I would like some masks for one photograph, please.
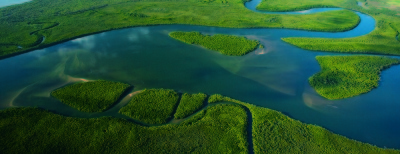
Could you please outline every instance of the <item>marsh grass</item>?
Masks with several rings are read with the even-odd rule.
[[[165,89],[147,89],[134,96],[130,102],[125,106],[120,109],[119,113],[120,113],[132,118],[148,124],[163,124],[168,122],[166,121],[173,116],[174,110],[178,104],[179,94],[173,90]]]
[[[66,86],[51,92],[52,96],[58,99],[62,102],[80,111],[87,112],[102,112],[106,110],[116,102],[126,90],[130,88],[131,86],[127,84],[116,82],[99,80],[101,81],[97,81],[78,83]]]
[[[203,46],[206,48],[217,51],[221,52],[223,54],[233,56],[241,56],[246,54],[256,49],[259,44],[259,42],[255,40],[250,40],[244,37],[243,37],[228,35],[217,34],[212,36],[206,35],[202,35],[201,33],[197,32],[171,32],[169,35],[174,38],[186,43],[191,44],[195,44]]]
[[[368,92],[374,88],[376,88],[380,79],[379,74],[380,76],[381,71],[388,68],[392,65],[399,64],[400,60],[396,59],[383,57],[373,56],[317,56],[316,58],[319,63],[321,67],[321,72],[318,73],[309,78],[309,82],[311,86],[315,89],[317,93],[326,98],[331,99],[341,99],[355,96],[364,93]]]
[[[174,115],[175,119],[180,119],[185,118],[190,115],[191,115],[201,108],[203,106],[204,102],[207,97],[207,95],[202,93],[194,94],[188,94],[186,93],[182,95],[179,105],[175,114]]]

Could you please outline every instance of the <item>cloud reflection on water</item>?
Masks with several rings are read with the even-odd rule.
[[[80,45],[85,49],[89,50],[93,49],[96,45],[95,39],[95,35],[91,35],[89,36],[88,36],[80,38],[75,39],[70,42],[72,42]]]
[[[127,36],[129,41],[134,42],[136,42],[143,38],[150,38],[150,35],[148,35],[150,32],[149,28],[145,27],[140,27],[136,28],[136,30],[130,31],[128,35]]]

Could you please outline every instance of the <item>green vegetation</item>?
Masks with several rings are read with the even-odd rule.
[[[178,104],[179,95],[175,91],[166,89],[147,89],[142,92],[134,96],[130,102],[119,111],[119,113],[123,114],[137,120],[150,124],[162,124],[167,123],[167,120],[171,118],[176,107]]]
[[[212,103],[225,102],[225,101],[228,102],[234,102],[236,101],[228,97],[223,96],[219,94],[213,94],[215,95],[211,95],[208,100],[208,103]]]
[[[256,49],[259,44],[259,42],[254,40],[250,40],[246,39],[248,38],[235,36],[218,34],[212,36],[204,35],[203,35],[198,32],[173,32],[169,34],[169,35],[174,38],[189,44],[195,44],[203,46],[209,49],[218,51],[222,53],[222,54],[234,56],[241,56],[246,54]]]
[[[0,151],[7,153],[135,153],[248,153],[249,151],[248,135],[252,136],[252,141],[255,153],[387,153],[399,153],[400,151],[379,148],[371,145],[348,139],[342,136],[334,134],[323,128],[299,122],[288,117],[279,112],[242,102],[220,95],[213,95],[209,97],[210,103],[225,102],[232,102],[232,104],[220,104],[212,105],[199,112],[192,117],[178,124],[169,124],[158,126],[145,127],[125,119],[106,117],[88,119],[84,118],[66,117],[35,108],[12,108],[0,111],[0,138],[4,139],[0,141]],[[145,102],[163,99],[159,97],[165,96],[165,101],[175,98],[176,94],[173,90],[151,89],[143,92],[133,99],[136,103],[140,97]],[[160,110],[153,110],[155,115]],[[199,98],[201,94],[194,94]],[[169,108],[160,107],[167,110]],[[150,111],[146,107],[144,110]]]
[[[119,99],[122,94],[131,86],[123,83],[108,81],[104,81],[100,80],[101,81],[78,83],[61,88],[56,90],[51,93],[51,95],[58,99],[62,102],[81,111],[86,112],[102,112],[106,110]]]
[[[347,2],[344,0],[317,0],[319,1],[311,0],[303,0],[299,1],[289,0],[278,0],[280,1],[272,0],[262,0],[262,1],[257,7],[258,10],[277,11],[282,11],[280,12],[287,11],[298,11],[305,10],[313,8],[321,8],[334,7],[338,7],[341,5],[338,5]]]
[[[374,56],[317,56],[316,58],[321,66],[322,71],[309,78],[309,82],[311,86],[315,88],[316,92],[320,94],[320,95],[329,99],[340,99],[355,96],[360,94],[365,93],[378,86],[378,82],[380,79],[379,75],[382,70],[391,66],[392,65],[400,63],[400,60],[396,59]]]
[[[32,108],[16,108],[0,111],[0,149],[1,153],[100,153],[248,153],[246,130],[247,125],[245,109],[238,105],[218,105],[209,107],[200,114],[193,117],[198,119],[188,119],[189,123],[163,125],[163,126],[146,127],[135,124],[127,120],[108,117],[96,118],[89,119],[81,118],[66,117],[38,109]]]
[[[179,105],[176,112],[174,116],[176,120],[177,119],[181,119],[186,117],[194,113],[202,107],[207,96],[207,95],[202,93],[194,94],[188,94],[186,93],[182,95]]]
[[[84,1],[78,0],[34,0],[30,2],[10,7],[0,8],[0,51],[0,57],[4,58],[6,57],[40,48],[43,48],[60,42],[70,40],[82,36],[114,29],[136,26],[141,26],[165,24],[183,24],[213,26],[239,28],[254,28],[258,27],[287,28],[320,31],[345,31],[353,28],[359,23],[360,19],[354,12],[347,10],[334,11],[307,15],[279,15],[273,14],[269,15],[254,12],[244,7],[244,0],[166,0],[137,0],[133,1],[121,0],[88,0]],[[43,39],[45,37],[44,43],[40,43]],[[24,48],[18,48],[19,45]]]
[[[340,52],[365,53],[385,54],[390,55],[400,55],[400,42],[395,38],[398,34],[397,26],[400,28],[400,18],[396,18],[385,15],[376,15],[374,16],[377,21],[377,26],[374,31],[367,35],[354,38],[333,39],[319,38],[283,38],[282,40],[289,43],[297,46],[304,49],[321,51]]]
[[[305,124],[290,118],[279,112],[269,109],[260,107],[219,95],[213,95],[209,97],[212,98],[216,101],[228,101],[240,104],[246,107],[250,110],[252,117],[252,133],[254,148],[254,153],[300,153],[343,153],[362,154],[369,153],[373,154],[378,153],[389,153],[398,154],[400,151],[391,149],[384,149],[368,144],[346,138],[346,137],[335,134],[321,127],[309,124]]]
[[[265,0],[257,7],[260,9],[274,11],[281,11],[298,10],[316,7],[340,7],[365,13],[370,15],[376,19],[376,27],[374,31],[369,34],[363,36],[352,38],[335,39],[319,38],[282,38],[282,40],[286,42],[307,50],[325,51],[334,52],[368,53],[395,55],[400,55],[400,42],[396,40],[396,36],[399,34],[400,24],[400,13],[399,9],[392,9],[389,7],[381,7],[375,2],[371,3],[368,7],[362,7],[357,5],[356,1],[350,0],[322,0],[324,1],[306,0],[299,1],[293,0],[286,0],[280,1]],[[385,3],[389,0],[383,0],[378,3]]]

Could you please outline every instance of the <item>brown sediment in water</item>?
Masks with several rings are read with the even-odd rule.
[[[337,109],[338,107],[334,105],[334,103],[333,102],[326,99],[322,97],[317,94],[305,91],[302,95],[304,104],[308,107],[313,109],[316,110],[321,110],[323,108],[328,108],[326,107],[333,109]]]
[[[138,94],[144,90],[138,90],[140,91],[135,91],[126,95],[120,102],[118,105],[120,105],[125,106],[128,102],[129,104],[129,102],[133,96],[137,95]]]
[[[16,94],[12,97],[11,97],[9,101],[9,105],[7,106],[12,107],[16,107],[14,105],[14,101],[17,100],[15,99],[19,97],[17,96],[19,96],[29,87],[37,83],[36,81],[35,83],[33,83],[23,88],[16,92]]]

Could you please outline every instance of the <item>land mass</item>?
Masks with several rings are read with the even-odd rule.
[[[36,49],[47,47],[58,43],[91,34],[116,29],[137,26],[145,26],[165,24],[181,24],[241,28],[258,28],[262,27],[298,29],[318,31],[327,31],[336,32],[349,30],[357,26],[360,20],[357,14],[348,10],[342,10],[306,15],[288,15],[266,14],[256,13],[244,7],[245,0],[212,0],[208,1],[188,0],[174,0],[170,1],[152,0],[138,0],[134,1],[118,0],[111,1],[107,0],[86,1],[74,0],[67,1],[61,0],[34,0],[30,2],[18,5],[0,8],[0,57],[4,58]]]
[[[318,126],[303,123],[292,119],[279,112],[249,104],[220,95],[213,95],[208,98],[209,105],[179,123],[172,123],[156,126],[152,126],[135,123],[135,119],[125,119],[109,117],[93,118],[80,118],[63,116],[36,108],[12,108],[0,111],[0,145],[0,150],[5,153],[94,153],[218,153],[328,153],[400,153],[396,150],[379,148],[369,144],[358,142],[336,134]],[[152,89],[152,95],[163,96],[168,92],[172,96],[167,96],[167,100],[175,96],[170,90],[162,89]],[[157,111],[152,108],[142,108],[143,112],[157,114],[159,110],[164,109],[169,113],[169,106],[160,106]],[[145,102],[132,101],[127,105],[150,103],[146,100],[140,100]],[[144,96],[136,94],[132,100],[138,100]],[[164,102],[160,96],[152,103]],[[138,110],[131,107],[123,110]],[[149,97],[148,92],[142,91]]]
[[[315,89],[317,93],[326,98],[331,99],[341,99],[355,96],[364,93],[368,92],[374,88],[376,88],[380,79],[379,74],[380,76],[381,71],[388,68],[392,65],[399,64],[400,60],[398,59],[384,57],[372,56],[317,56],[316,58],[320,64],[322,70],[318,73],[309,78],[309,82],[311,86]]]
[[[206,35],[202,35],[201,33],[197,32],[171,32],[169,35],[174,38],[189,44],[195,44],[203,46],[206,48],[217,51],[225,55],[237,56],[241,56],[246,54],[256,49],[259,44],[259,42],[254,40],[250,40],[244,37],[235,36],[229,35],[217,34],[212,36]]]
[[[58,99],[62,102],[81,111],[86,112],[103,112],[116,102],[126,90],[130,88],[131,86],[127,84],[116,82],[100,80],[101,81],[88,82],[78,83],[71,85],[66,86],[56,90],[51,93],[52,96]]]
[[[258,9],[273,11],[292,11],[320,7],[338,7],[361,12],[372,16],[376,21],[376,28],[369,34],[363,36],[351,38],[332,39],[330,38],[308,38],[304,37],[282,38],[282,40],[286,42],[307,50],[354,53],[367,53],[391,55],[400,55],[400,42],[395,38],[399,35],[400,25],[400,11],[388,6],[384,7],[381,6],[391,0],[383,0],[378,2],[374,2],[374,5],[368,5],[368,7],[357,5],[357,1],[353,0],[325,0],[321,1],[307,0],[298,1],[292,0],[275,1],[271,0],[264,0],[259,4]],[[289,4],[291,5],[284,5]]]

